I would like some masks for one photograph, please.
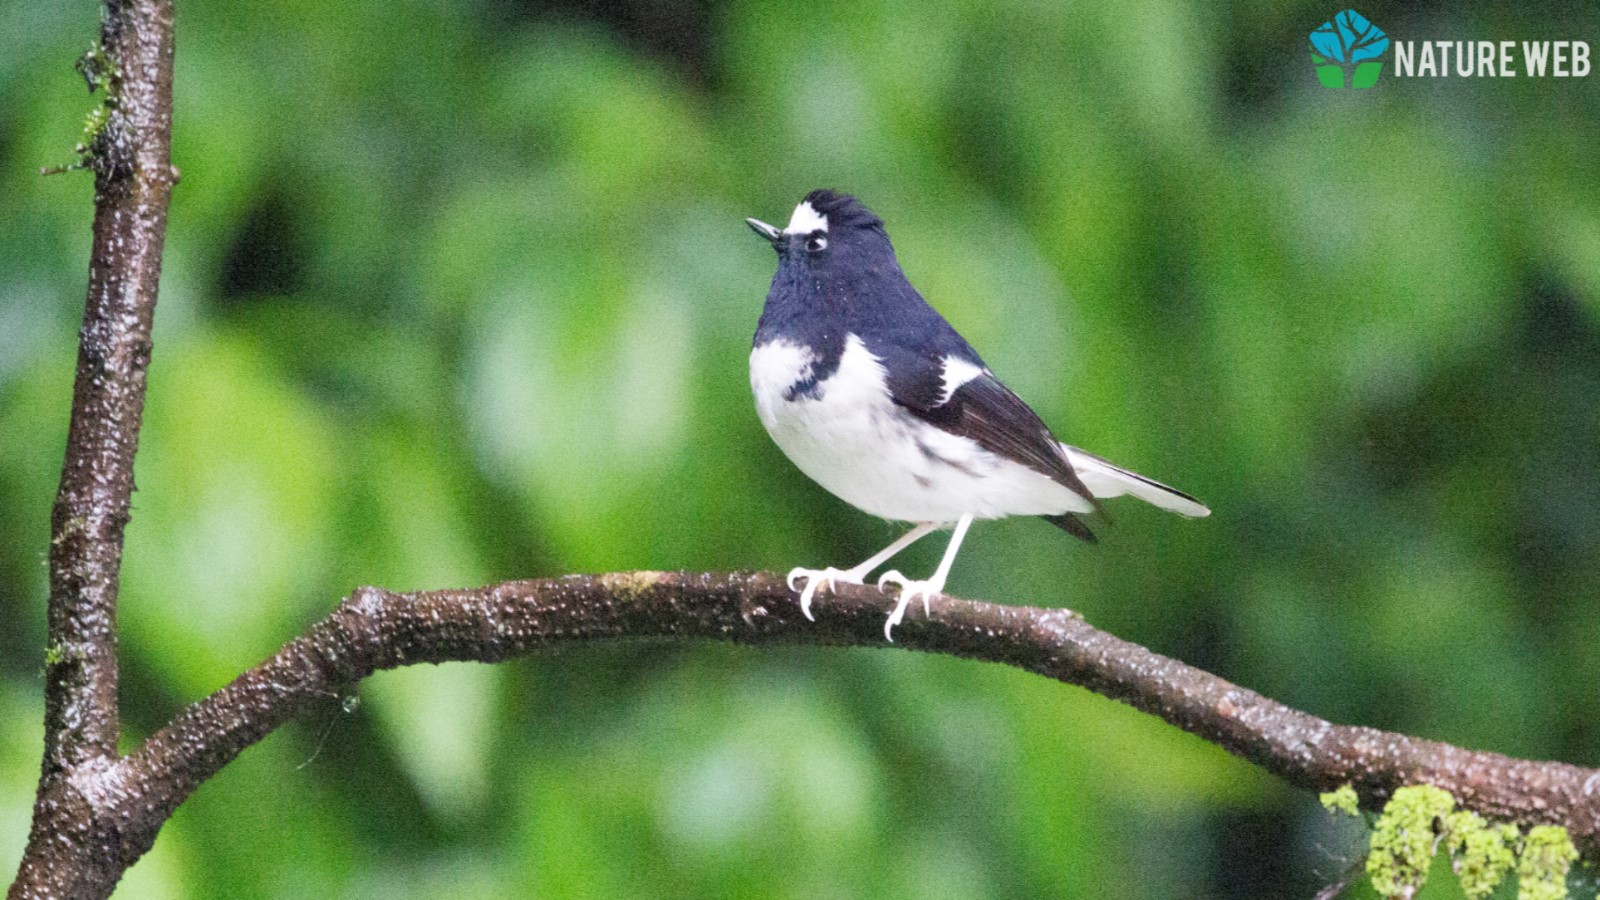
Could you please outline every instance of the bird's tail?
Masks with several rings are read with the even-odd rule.
[[[1195,498],[1173,488],[1121,467],[1081,449],[1063,444],[1062,447],[1079,478],[1095,498],[1107,498],[1130,494],[1163,509],[1191,517],[1206,517],[1211,511]]]

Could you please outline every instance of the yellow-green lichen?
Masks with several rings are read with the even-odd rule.
[[[1492,824],[1475,812],[1455,809],[1455,799],[1449,792],[1426,784],[1397,789],[1374,824],[1366,867],[1373,889],[1389,900],[1410,900],[1424,885],[1436,851],[1442,847],[1448,854],[1467,900],[1488,900],[1515,864],[1518,876],[1518,900],[1565,900],[1568,895],[1566,881],[1571,866],[1579,856],[1565,828],[1547,825],[1533,827],[1524,838],[1514,824]],[[1331,810],[1355,811],[1355,793],[1347,787],[1321,795],[1324,806]]]
[[[1374,889],[1386,898],[1411,898],[1424,883],[1440,837],[1439,823],[1454,810],[1456,800],[1447,792],[1428,784],[1398,788],[1385,806],[1375,825],[1366,867]]]
[[[1531,828],[1523,841],[1518,867],[1519,889],[1518,900],[1564,900],[1567,896],[1566,878],[1571,865],[1579,856],[1565,828],[1560,826],[1541,825]]]
[[[117,71],[112,55],[97,41],[81,56],[76,61],[74,67],[84,79],[90,94],[102,87],[109,87],[112,78]]]
[[[82,138],[78,149],[80,153],[87,152],[88,147],[92,147],[109,120],[110,114],[108,105],[102,104],[93,108],[86,114]]]
[[[67,518],[52,538],[52,545],[59,545],[65,541],[74,534],[85,530],[87,522],[86,516],[76,515]]]
[[[1319,798],[1323,806],[1330,812],[1340,812],[1353,816],[1359,815],[1359,798],[1353,786],[1348,783],[1334,790],[1320,794]]]
[[[89,168],[102,144],[106,139],[105,134],[120,100],[120,73],[113,55],[97,42],[77,61],[75,67],[84,79],[90,93],[102,92],[102,101],[87,113],[81,139],[74,149],[78,159],[74,162],[63,166],[47,167],[41,171],[45,174],[53,174]]]
[[[635,571],[602,575],[598,581],[619,600],[632,600],[656,585],[666,577],[667,573],[656,571]]]
[[[1448,815],[1445,820],[1445,847],[1453,857],[1452,866],[1459,879],[1462,890],[1468,900],[1483,900],[1491,895],[1515,862],[1514,850],[1520,834],[1514,825],[1492,825],[1474,812],[1459,810]]]

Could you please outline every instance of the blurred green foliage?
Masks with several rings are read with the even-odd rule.
[[[125,719],[133,741],[280,645],[357,584],[435,588],[575,571],[853,564],[895,532],[829,497],[790,466],[756,423],[746,387],[746,348],[774,262],[739,219],[781,220],[809,188],[852,190],[885,217],[912,279],[1065,438],[1202,496],[1217,514],[1198,523],[1119,503],[1099,548],[1080,547],[1037,520],[981,524],[954,571],[953,592],[1005,602],[1070,605],[1096,624],[1317,714],[1520,755],[1600,763],[1600,91],[1588,80],[1383,80],[1373,91],[1322,91],[1305,57],[1306,34],[1338,8],[1308,3],[899,2],[398,0],[388,4],[180,0],[171,226],[122,600]],[[567,650],[494,667],[457,665],[385,673],[255,747],[184,805],[119,897],[791,896],[796,897],[1307,897],[1347,866],[1360,839],[1302,795],[1186,735],[1095,696],[996,667],[900,653],[628,644]],[[98,26],[94,4],[0,4],[0,741],[0,867],[11,872],[24,841],[38,758],[48,511],[61,459],[89,243],[90,177],[34,174],[69,160],[91,100],[71,66]],[[1381,3],[1361,10],[1393,37],[1600,38],[1592,5],[1529,10],[1481,1],[1444,7]],[[940,548],[930,540],[900,568],[931,568]],[[1434,878],[1424,897],[1452,897],[1451,878]]]

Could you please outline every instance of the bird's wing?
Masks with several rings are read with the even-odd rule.
[[[992,375],[969,348],[950,348],[942,354],[917,353],[890,346],[874,352],[885,360],[889,389],[895,402],[915,416],[947,432],[970,439],[989,452],[1038,471],[1081,496],[1100,509],[1099,503],[1077,474],[1062,447],[1036,413],[1012,391]]]

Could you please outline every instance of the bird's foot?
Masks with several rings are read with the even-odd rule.
[[[818,588],[824,586],[831,592],[838,583],[861,584],[866,573],[855,570],[841,570],[831,567],[818,570],[796,567],[789,572],[786,581],[790,590],[800,590],[800,602],[801,610],[808,620],[815,620],[810,609],[812,600]],[[796,587],[799,580],[805,580],[805,585],[803,589]]]
[[[942,593],[944,585],[943,578],[921,581],[909,580],[897,570],[892,570],[881,575],[877,583],[881,591],[889,582],[898,583],[901,587],[900,595],[895,608],[886,621],[885,628],[886,639],[892,642],[892,628],[903,620],[907,607],[919,594],[922,598],[925,614],[931,616],[930,597]]]

